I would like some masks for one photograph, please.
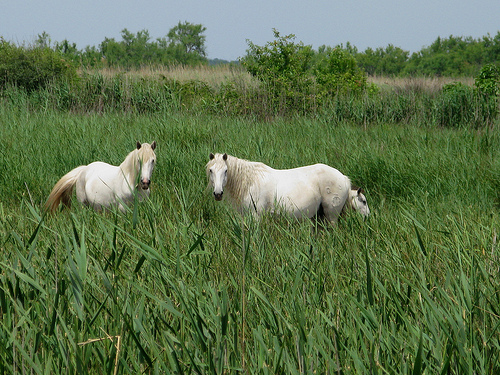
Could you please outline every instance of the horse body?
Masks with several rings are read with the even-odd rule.
[[[141,144],[137,141],[137,148],[128,154],[126,158],[118,167],[99,161],[91,163],[85,166],[80,166],[67,173],[57,182],[49,196],[45,207],[51,211],[55,211],[61,202],[66,206],[70,206],[72,192],[75,187],[78,202],[93,207],[96,211],[116,205],[121,211],[125,211],[125,206],[133,201],[136,189],[140,200],[150,195],[149,185],[156,158],[154,151],[157,142]]]
[[[336,169],[324,164],[318,164],[285,170],[274,169],[262,163],[251,162],[224,154],[211,155],[211,159],[207,165],[207,174],[214,189],[214,196],[216,200],[221,200],[224,189],[229,193],[231,200],[240,211],[249,210],[258,216],[265,212],[284,212],[298,219],[303,218],[312,218],[321,210],[330,222],[335,223],[345,206],[354,208],[365,216],[369,216],[369,209],[361,190],[351,189],[351,183],[349,178]]]
[[[91,206],[97,211],[115,204],[123,211],[126,204],[130,203],[133,200],[134,190],[130,187],[135,185],[135,179],[126,176],[124,171],[121,167],[112,165],[102,162],[93,162],[87,166],[82,172],[76,186],[76,196],[80,203]],[[149,195],[149,189],[147,189],[144,194]]]

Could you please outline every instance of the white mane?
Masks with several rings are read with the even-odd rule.
[[[229,155],[228,154],[226,162],[228,167],[226,189],[234,203],[241,204],[243,200],[248,194],[251,187],[258,187],[263,174],[271,169],[270,167],[260,162],[252,162]],[[214,158],[207,163],[207,176],[210,168],[216,163],[222,161],[223,157],[223,154],[217,153]]]
[[[153,148],[148,143],[143,143],[140,149],[135,149],[130,152],[125,159],[120,165],[120,169],[121,169],[124,175],[129,181],[129,183],[134,184],[136,179],[139,172],[139,167],[137,164],[139,159],[143,162],[155,156]]]

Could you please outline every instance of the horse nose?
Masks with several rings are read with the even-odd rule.
[[[365,218],[366,218],[370,216],[370,209],[367,207],[366,206],[366,210],[363,214]]]
[[[214,192],[214,196],[216,201],[218,201],[222,200],[222,198],[223,192],[218,193]]]
[[[141,181],[141,185],[142,189],[147,190],[149,188],[150,184],[151,181],[148,179],[142,179]]]

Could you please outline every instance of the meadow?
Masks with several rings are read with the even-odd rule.
[[[62,111],[48,107],[34,109],[20,101],[0,104],[0,373],[102,373],[125,374],[149,373],[376,374],[494,374],[500,372],[500,262],[498,243],[500,224],[500,124],[484,127],[442,127],[419,122],[351,121],[324,112],[284,117],[223,116],[207,112],[192,113],[171,109],[148,113],[129,111]],[[366,221],[348,211],[336,227],[309,221],[296,222],[284,217],[266,216],[260,221],[238,214],[226,201],[215,202],[207,186],[205,167],[210,152],[226,152],[237,157],[263,162],[275,168],[289,168],[321,162],[336,167],[365,190],[372,214]],[[71,168],[99,160],[118,165],[138,141],[147,142],[157,141],[157,165],[153,174],[151,200],[132,206],[126,214],[116,212],[98,213],[77,203],[51,216],[42,207],[54,183]]]

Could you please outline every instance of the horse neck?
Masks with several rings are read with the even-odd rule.
[[[349,208],[353,208],[353,200],[355,197],[355,191],[350,188],[349,187],[349,191],[348,198],[346,204],[347,207]]]
[[[239,202],[244,198],[252,186],[258,182],[262,174],[266,170],[266,166],[262,163],[252,162],[234,157],[228,155],[227,163],[228,165],[228,180],[227,178],[226,188],[233,199]]]
[[[132,150],[134,151],[130,152],[123,162],[120,165],[120,170],[122,171],[122,175],[128,182],[132,186],[135,182],[137,178],[139,171],[137,167],[137,160],[136,156],[137,150]]]

